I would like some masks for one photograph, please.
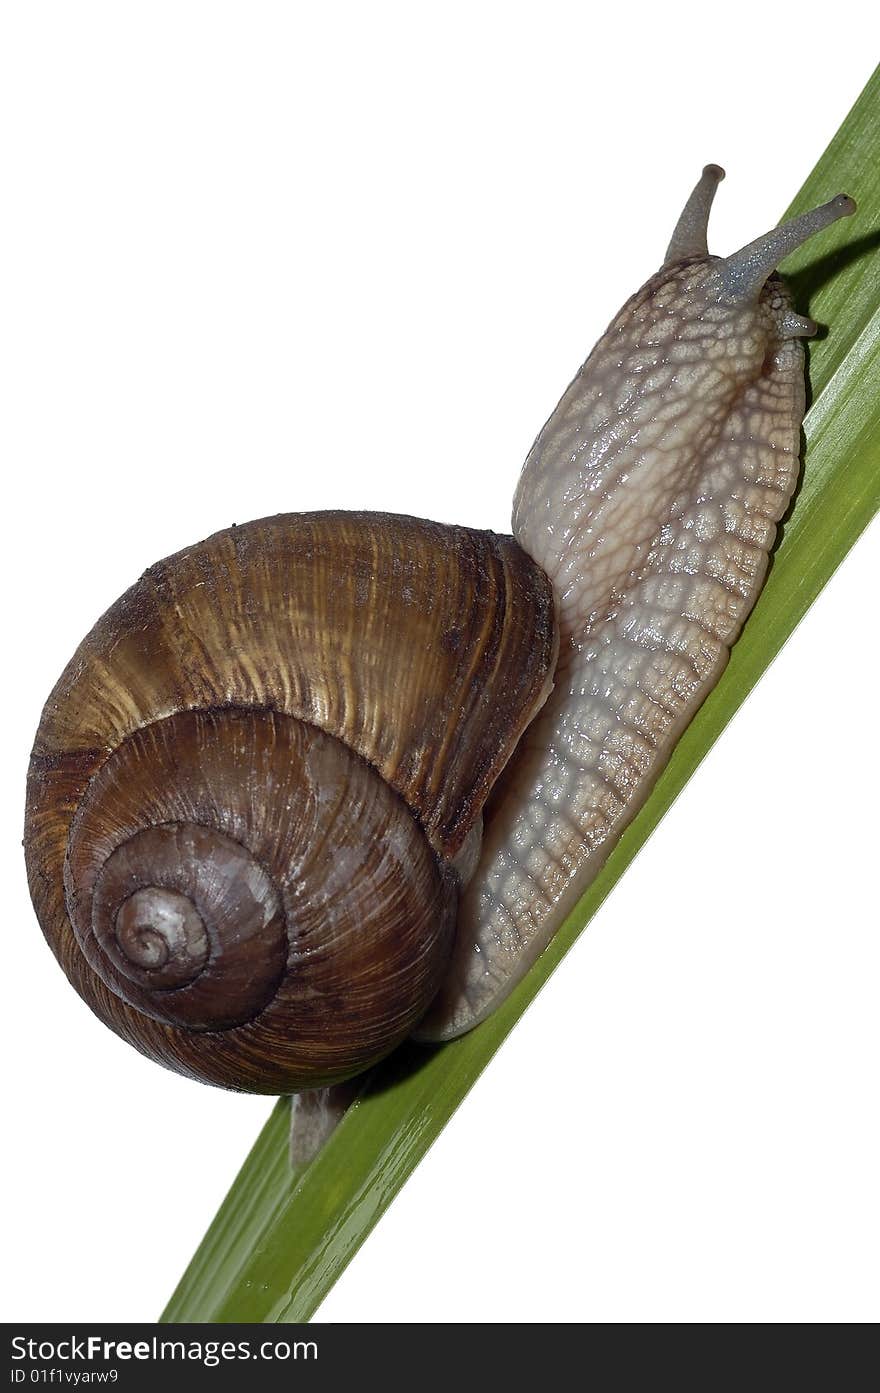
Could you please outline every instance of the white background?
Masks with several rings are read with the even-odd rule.
[[[513,482],[534,434],[617,305],[657,266],[683,199],[707,159],[727,165],[711,232],[714,250],[729,251],[773,224],[870,76],[878,34],[859,34],[859,5],[836,2],[831,26],[808,4],[667,5],[507,4],[175,4],[7,4],[2,35],[4,499],[3,998],[7,1319],[151,1319],[158,1315],[268,1111],[268,1100],[230,1096],[165,1073],[116,1040],[77,1000],[44,945],[29,904],[19,844],[26,758],[45,695],[93,619],[152,561],[229,523],[278,511],[338,506],[381,508],[506,530]],[[877,528],[857,548],[321,1309],[324,1320],[855,1320],[878,1316],[877,925]]]

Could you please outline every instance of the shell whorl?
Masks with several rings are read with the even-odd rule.
[[[133,832],[101,861],[94,855],[104,850],[98,837],[89,840],[77,829],[71,839],[68,903],[80,945],[95,970],[125,1001],[157,1019],[201,1029],[225,1028],[246,1022],[268,1003],[284,969],[287,948],[285,914],[277,887],[258,860],[245,847],[215,826],[188,821],[149,825]],[[79,888],[86,882],[92,893]]]
[[[109,1008],[125,1034],[136,1030],[165,1061],[212,1082],[224,1082],[231,1051],[236,1051],[237,1086],[281,1091],[293,1080],[326,1082],[358,1071],[390,1050],[420,1017],[436,991],[451,946],[457,890],[454,874],[433,851],[417,822],[391,787],[343,743],[301,721],[274,713],[232,708],[214,712],[182,712],[141,729],[116,749],[91,782],[72,822],[65,874],[67,907],[81,954],[108,992]]]
[[[111,608],[81,645],[46,705],[32,756],[25,843],[32,894],[44,932],[75,987],[106,1023],[153,1059],[208,1082],[270,1094],[330,1084],[365,1069],[411,1031],[437,990],[451,947],[461,867],[474,849],[484,800],[529,720],[549,691],[557,640],[550,582],[510,539],[383,514],[285,515],[229,530],[155,566]]]

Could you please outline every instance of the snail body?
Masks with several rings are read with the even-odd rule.
[[[445,1040],[484,1019],[534,961],[645,798],[683,729],[716,680],[761,586],[776,528],[796,485],[804,394],[802,338],[816,327],[795,314],[775,267],[781,256],[854,206],[842,196],[721,261],[706,251],[706,221],[721,171],[710,165],[686,206],[662,268],[623,308],[566,392],[530,451],[514,498],[514,539],[381,514],[284,515],[228,530],[155,566],[94,626],[45,706],[30,765],[25,844],[32,895],[43,930],[68,976],[101,1020],[155,1060],[210,1083],[265,1093],[312,1091],[323,1116],[336,1117],[325,1091],[361,1073],[414,1030],[422,1039]]]
[[[524,466],[513,503],[513,535],[553,580],[561,635],[554,691],[522,742],[515,762],[495,794],[481,861],[462,901],[453,961],[419,1034],[438,1041],[462,1034],[487,1016],[521,979],[596,874],[649,793],[681,733],[722,673],[729,652],[761,589],[776,531],[796,486],[805,398],[803,339],[817,327],[793,311],[789,291],[774,269],[778,261],[819,229],[856,209],[851,199],[841,196],[766,235],[724,261],[708,255],[706,235],[711,203],[724,171],[708,165],[678,221],[662,268],[621,308],[540,432]]]

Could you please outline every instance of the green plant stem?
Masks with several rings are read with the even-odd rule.
[[[684,733],[648,802],[622,837],[606,865],[526,979],[490,1019],[465,1037],[433,1052],[408,1045],[376,1071],[364,1096],[349,1112],[315,1162],[299,1177],[290,1174],[287,1159],[288,1106],[279,1101],[164,1312],[163,1321],[291,1322],[309,1318],[487,1064],[652,831],[880,506],[880,164],[876,157],[876,132],[880,126],[880,73],[878,69],[789,210],[796,213],[843,190],[859,202],[859,221],[832,228],[788,260],[785,267],[799,309],[832,328],[810,348],[810,379],[813,402],[805,423],[807,449],[803,482],[775,551],[767,583],[719,684]]]

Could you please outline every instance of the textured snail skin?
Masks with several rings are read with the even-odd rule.
[[[620,311],[559,402],[526,459],[513,504],[513,534],[553,580],[561,636],[554,690],[492,796],[480,862],[461,902],[453,960],[438,996],[417,1032],[422,1039],[443,1040],[462,1033],[486,1017],[520,980],[586,888],[647,796],[684,727],[717,681],[763,582],[778,522],[786,511],[797,481],[805,394],[802,338],[816,327],[793,313],[788,290],[772,271],[777,259],[812,232],[855,208],[843,195],[721,263],[705,251],[706,220],[721,170],[709,165],[682,216],[664,266]]]
[[[451,948],[461,875],[474,858],[486,795],[548,691],[558,644],[551,589],[543,573],[510,538],[381,514],[285,515],[233,528],[156,565],[108,611],[78,649],[45,706],[30,764],[25,844],[32,895],[43,930],[73,984],[100,1018],[152,1059],[207,1082],[268,1094],[329,1085],[364,1070],[409,1033],[437,991]]]

